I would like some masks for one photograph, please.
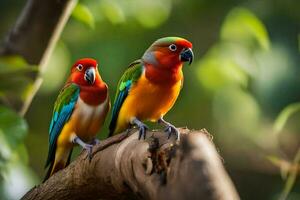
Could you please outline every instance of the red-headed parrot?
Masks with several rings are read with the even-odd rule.
[[[49,178],[52,174],[65,167],[69,164],[72,151],[74,144],[78,144],[88,151],[89,155],[91,155],[93,144],[97,143],[96,135],[102,126],[110,107],[110,102],[108,92],[108,88],[106,84],[102,79],[98,71],[98,65],[96,60],[88,58],[84,58],[79,60],[72,66],[69,78],[61,91],[55,103],[53,114],[49,130],[49,147],[48,158],[46,163],[46,167],[50,166],[46,175],[45,180]]]
[[[166,37],[157,40],[147,49],[142,58],[131,63],[121,78],[118,85],[112,112],[112,117],[109,128],[110,132],[109,136],[118,133],[127,129],[132,125],[139,127],[139,140],[142,136],[145,138],[147,127],[142,121],[148,120],[162,124],[167,128],[165,130],[168,134],[169,138],[173,132],[176,134],[177,139],[179,139],[179,132],[175,126],[163,119],[164,115],[172,108],[181,90],[183,82],[183,76],[182,67],[184,62],[192,63],[193,59],[192,43],[185,39],[177,37]]]

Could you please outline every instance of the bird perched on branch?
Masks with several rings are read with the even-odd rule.
[[[110,108],[110,102],[108,92],[108,88],[106,84],[102,79],[98,71],[98,65],[96,60],[88,58],[84,58],[79,60],[72,66],[69,78],[61,91],[55,103],[53,114],[49,130],[49,147],[48,158],[46,163],[46,167],[50,165],[45,180],[49,178],[52,174],[65,167],[69,164],[73,147],[75,143],[87,150],[89,155],[91,155],[93,144],[97,143],[96,135],[102,126],[106,116]]]
[[[120,132],[127,129],[132,125],[139,127],[139,140],[141,137],[145,138],[148,127],[142,122],[146,120],[162,124],[166,127],[165,132],[167,132],[169,138],[172,133],[176,134],[177,139],[179,139],[179,132],[174,125],[164,120],[164,116],[173,106],[181,90],[183,82],[183,76],[182,67],[184,62],[192,63],[193,59],[192,43],[185,39],[177,37],[166,37],[157,40],[148,48],[140,60],[137,60],[130,64],[128,68],[124,73],[121,78],[118,85],[112,112],[112,117],[109,128],[110,132],[109,136]]]

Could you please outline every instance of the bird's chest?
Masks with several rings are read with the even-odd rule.
[[[73,115],[73,119],[72,119],[74,126],[76,135],[85,141],[89,141],[94,138],[101,127],[103,123],[104,119],[105,114],[106,116],[107,109],[108,103],[107,105],[107,100],[104,102],[96,106],[90,105],[86,103],[80,98],[79,98],[76,105]]]
[[[180,80],[171,84],[154,84],[149,81],[145,78],[142,78],[130,92],[129,98],[133,98],[131,100],[133,105],[135,105],[131,107],[136,111],[136,116],[142,119],[156,120],[170,110],[174,104],[180,92],[182,82]]]

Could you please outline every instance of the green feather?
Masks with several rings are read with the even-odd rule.
[[[138,60],[134,62],[130,64],[130,65],[124,73],[121,78],[118,84],[114,102],[114,104],[112,112],[112,118],[109,127],[110,131],[109,136],[113,134],[116,127],[116,123],[118,118],[118,115],[123,103],[128,95],[129,91],[130,93],[130,88],[135,85],[139,78],[141,77],[144,67],[141,60]]]
[[[56,148],[56,142],[59,135],[66,122],[68,121],[72,113],[76,103],[79,96],[80,89],[78,85],[74,84],[67,84],[61,91],[55,103],[54,108],[53,114],[51,122],[49,129],[49,147],[48,158],[46,164],[47,167],[50,163],[54,161],[54,159]]]
[[[54,112],[60,112],[63,106],[67,104],[71,101],[74,100],[74,94],[79,93],[79,89],[78,85],[74,84],[68,84],[62,89],[55,103],[54,110]]]
[[[157,46],[161,46],[170,45],[171,43],[175,43],[179,40],[184,40],[184,38],[176,37],[163,37],[165,38],[161,38],[155,41],[151,46],[151,47],[155,46],[159,45]]]

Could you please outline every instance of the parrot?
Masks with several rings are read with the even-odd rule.
[[[141,59],[136,60],[130,64],[121,77],[118,84],[113,107],[111,120],[109,126],[109,137],[113,135],[129,129],[132,126],[137,126],[139,130],[139,135],[137,139],[146,138],[146,132],[148,128],[143,122],[146,121],[155,122],[164,126],[169,139],[173,133],[179,141],[180,134],[177,128],[171,123],[164,120],[164,116],[173,106],[180,92],[183,85],[183,75],[182,68],[184,62],[192,63],[194,56],[192,49],[192,43],[184,38],[176,37],[165,37],[157,40],[146,50]]]
[[[88,155],[91,156],[93,144],[94,145],[100,142],[96,138],[96,134],[101,128],[105,120],[107,114],[110,109],[110,102],[107,84],[102,79],[98,71],[98,64],[96,60],[89,58],[81,58],[71,68],[69,77],[59,94],[55,103],[52,117],[49,129],[49,145],[48,156],[45,167],[49,167],[46,175],[44,181],[46,180],[56,172],[66,167],[70,162],[73,147],[76,143],[88,151]]]

